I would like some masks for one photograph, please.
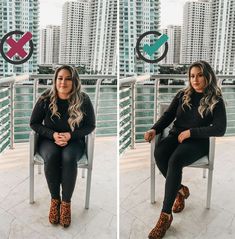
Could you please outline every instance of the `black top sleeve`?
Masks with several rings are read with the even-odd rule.
[[[85,96],[83,104],[81,108],[82,111],[84,115],[83,116],[83,123],[81,127],[75,128],[76,129],[72,132],[71,133],[71,138],[72,140],[82,138],[92,132],[95,128],[96,127],[95,122],[95,115],[94,111],[93,106],[90,99],[88,95],[85,94]]]
[[[155,133],[158,134],[160,133],[167,127],[172,123],[176,116],[176,112],[179,104],[180,99],[183,93],[183,91],[179,91],[174,98],[168,108],[159,119],[153,126],[151,129],[153,129],[157,132]]]
[[[191,128],[190,131],[191,138],[205,138],[213,136],[222,136],[225,134],[227,123],[225,106],[224,102],[222,98],[221,97],[213,110],[213,112],[212,117],[213,115],[212,123],[208,126],[203,127],[199,127]]]
[[[46,112],[48,107],[46,104],[46,100],[42,100],[40,97],[39,99],[35,105],[31,116],[30,122],[30,126],[35,132],[44,137],[51,139],[53,139],[53,135],[55,131],[49,128],[42,124],[43,121],[46,115]]]

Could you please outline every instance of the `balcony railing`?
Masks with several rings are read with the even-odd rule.
[[[158,118],[158,105],[162,102],[170,102],[178,90],[185,87],[188,81],[186,75],[146,75],[142,76],[131,77],[120,79],[119,89],[120,94],[119,113],[120,111],[119,150],[121,154],[128,147],[134,148],[135,142],[144,142],[143,136],[144,132],[150,128]],[[216,76],[218,77],[226,104],[227,119],[228,121],[226,136],[235,135],[235,85],[231,83],[235,82],[235,76]]]
[[[41,94],[42,92],[51,87],[53,75],[22,75],[24,76],[11,77],[0,79],[0,153],[8,146],[13,147],[14,142],[23,142],[28,141],[29,133],[30,132],[29,121],[33,107],[37,99]],[[115,76],[91,75],[80,75],[83,90],[89,95],[93,103],[96,114],[96,121],[97,125],[96,132],[96,136],[109,136],[117,134],[117,93],[116,78]]]

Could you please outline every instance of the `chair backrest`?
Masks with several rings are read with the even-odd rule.
[[[159,108],[159,116],[161,117],[165,111],[166,111],[169,106],[169,103],[163,102],[165,103],[160,103]],[[166,138],[169,133],[169,132],[171,129],[173,125],[173,123],[172,123],[166,128],[165,128],[161,135],[161,137]]]

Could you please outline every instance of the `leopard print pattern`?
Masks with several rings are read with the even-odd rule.
[[[52,224],[57,224],[59,223],[60,211],[60,200],[56,199],[51,199],[51,202],[49,214],[49,222]]]
[[[163,238],[167,230],[170,226],[172,222],[173,218],[172,214],[169,220],[169,218],[168,215],[167,215],[162,212],[160,215],[160,217],[156,225],[149,234],[148,237],[150,239],[159,239]]]
[[[188,187],[184,186],[182,186],[182,188],[184,195],[182,195],[179,191],[177,194],[172,210],[174,213],[178,213],[182,211],[184,209],[185,205],[185,199],[187,199],[189,197],[190,193]]]
[[[60,222],[60,225],[64,227],[68,227],[70,225],[71,221],[71,204],[66,202],[62,201],[61,206]]]

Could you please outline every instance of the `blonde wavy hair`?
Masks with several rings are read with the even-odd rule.
[[[83,118],[83,113],[81,110],[81,106],[83,102],[84,96],[84,95],[81,90],[81,81],[80,81],[78,73],[76,69],[68,65],[64,65],[58,68],[57,68],[54,75],[52,88],[48,91],[44,93],[41,99],[49,98],[50,100],[49,109],[52,111],[51,118],[56,115],[59,119],[61,115],[58,111],[57,101],[58,99],[58,93],[56,87],[56,83],[59,71],[64,69],[69,71],[71,75],[72,85],[72,89],[69,95],[68,101],[69,103],[68,112],[69,116],[68,123],[70,127],[71,131],[74,131],[76,125],[80,125],[79,124]]]
[[[217,84],[217,80],[214,72],[210,65],[207,62],[203,61],[197,61],[190,65],[189,70],[188,68],[189,85],[184,91],[182,107],[184,111],[184,106],[186,106],[190,108],[191,109],[192,104],[191,106],[190,100],[191,102],[191,96],[195,90],[193,88],[191,84],[190,78],[191,76],[191,69],[194,67],[199,67],[201,70],[206,82],[204,91],[203,92],[203,96],[201,100],[200,99],[200,104],[198,108],[198,111],[202,118],[210,112],[213,113],[213,110],[215,106],[218,102],[219,100],[222,96],[221,90]]]

